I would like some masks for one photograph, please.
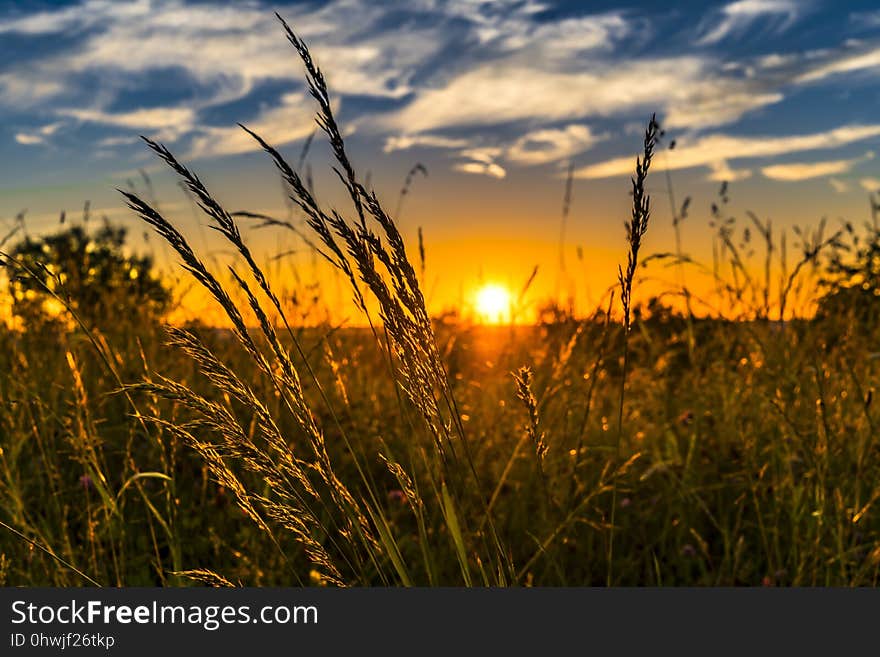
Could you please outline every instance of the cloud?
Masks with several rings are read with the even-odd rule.
[[[568,58],[575,54],[596,50],[606,50],[612,48],[613,44],[626,37],[631,33],[631,26],[623,16],[613,13],[604,15],[586,16],[565,19],[553,22],[517,21],[511,25],[509,21],[497,28],[501,47],[509,51],[533,48],[539,50],[542,58]]]
[[[863,70],[880,68],[880,47],[871,50],[855,53],[837,53],[827,61],[811,67],[805,72],[797,76],[794,81],[801,84],[823,80],[833,75],[849,73]]]
[[[41,136],[32,134],[22,133],[17,133],[14,138],[17,143],[24,145],[36,145],[43,144],[45,140]]]
[[[859,185],[866,191],[873,193],[880,193],[880,179],[871,177],[866,177],[859,180]]]
[[[445,136],[428,134],[419,134],[415,135],[406,135],[392,136],[387,138],[383,147],[383,152],[389,153],[421,146],[443,148],[461,148],[466,147],[469,143],[467,139],[446,137]]]
[[[771,53],[757,58],[756,62],[759,67],[763,69],[775,69],[793,65],[797,63],[799,59],[796,55],[790,54]]]
[[[665,109],[667,127],[697,128],[721,125],[780,100],[782,95],[767,84],[724,71],[721,62],[702,56],[674,56],[634,59],[619,54],[618,45],[631,38],[640,25],[631,13],[614,12],[535,19],[547,7],[534,0],[504,0],[493,4],[458,1],[417,0],[399,11],[406,20],[406,30],[388,22],[388,8],[357,0],[337,0],[319,5],[299,4],[282,10],[300,35],[309,42],[335,96],[368,96],[406,103],[401,109],[356,118],[368,130],[398,134],[385,140],[386,153],[417,145],[450,148],[465,147],[465,140],[433,134],[444,128],[522,122],[557,154],[540,155],[533,142],[519,141],[510,148],[509,159],[525,163],[560,159],[590,146],[589,139],[550,125],[621,113]],[[215,152],[205,140],[236,132],[204,121],[209,109],[244,99],[266,84],[281,82],[302,90],[302,71],[271,12],[259,4],[185,3],[179,0],[144,0],[132,3],[87,0],[79,4],[0,20],[0,32],[33,35],[71,34],[73,44],[52,55],[24,62],[0,81],[0,88],[21,107],[43,103],[48,111],[107,126],[159,130],[168,139],[195,138],[199,152]],[[151,72],[179,70],[192,81],[191,116],[164,119],[148,107],[124,107],[119,97],[150,84]],[[84,94],[82,79],[101,80],[95,94]],[[480,58],[473,49],[461,45],[478,41]]]
[[[601,137],[594,134],[588,126],[577,124],[560,127],[529,131],[508,145],[477,146],[472,139],[446,137],[430,133],[389,137],[386,141],[383,149],[386,153],[418,146],[459,149],[459,155],[471,161],[457,164],[452,168],[459,171],[484,174],[500,178],[506,176],[506,172],[497,162],[498,158],[524,165],[538,165],[567,159],[592,147]]]
[[[60,94],[64,90],[64,85],[61,81],[41,79],[32,75],[15,73],[1,73],[0,78],[0,105],[25,109],[32,108]]]
[[[226,81],[226,89],[237,88],[240,96],[248,93],[259,82],[272,79],[300,80],[301,68],[293,64],[290,47],[270,10],[251,4],[231,5],[211,3],[189,5],[174,0],[130,4],[90,1],[60,10],[43,12],[21,19],[0,21],[0,32],[53,34],[74,29],[81,31],[97,25],[102,29],[89,31],[76,50],[42,62],[39,69],[59,80],[71,74],[100,70],[132,73],[173,68],[184,70],[203,85]],[[337,92],[392,97],[398,97],[410,91],[403,69],[416,66],[437,44],[419,29],[393,34],[387,30],[368,35],[364,29],[381,18],[381,9],[367,3],[348,3],[343,0],[316,9],[290,8],[286,13],[300,35],[308,39],[316,36],[321,43],[319,61]]]
[[[697,167],[717,167],[731,160],[764,158],[793,153],[834,148],[880,136],[880,125],[854,125],[844,126],[825,132],[802,135],[775,137],[741,137],[717,134],[700,137],[690,143],[683,139],[670,157],[654,160],[655,169],[685,169]],[[580,178],[601,178],[630,174],[634,164],[634,156],[617,158],[579,168],[574,174]]]
[[[873,11],[855,12],[851,13],[849,17],[851,22],[857,27],[863,29],[869,29],[877,27],[880,27],[880,10],[875,10]]]
[[[29,133],[25,132],[17,133],[14,138],[17,143],[24,145],[38,145],[46,143],[46,138],[51,136],[56,133],[62,124],[60,121],[42,126],[34,132]]]
[[[145,134],[153,139],[164,142],[174,142],[183,135],[193,130],[196,123],[196,113],[193,109],[185,107],[153,107],[153,108],[114,112],[90,109],[61,109],[58,113],[62,116],[74,119],[82,123],[88,123],[127,129],[135,133],[128,136],[128,141],[141,134]],[[100,140],[99,146],[107,148],[126,143],[125,138],[109,139]]]
[[[302,67],[269,8],[252,3],[229,4],[215,3],[187,4],[179,0],[158,0],[122,3],[105,0],[88,0],[75,5],[14,17],[0,17],[0,34],[49,35],[64,34],[69,45],[44,56],[38,49],[22,57],[8,73],[0,73],[0,103],[21,110],[39,106],[48,115],[58,115],[105,126],[159,131],[163,139],[173,141],[185,136],[195,138],[199,152],[237,151],[244,146],[240,138],[227,148],[208,146],[208,139],[237,135],[237,128],[213,126],[205,122],[206,110],[246,98],[263,84],[287,82],[289,91],[304,90]],[[388,12],[372,3],[337,0],[319,5],[297,5],[283,10],[298,34],[309,41],[335,95],[356,95],[394,99],[413,92],[409,79],[442,44],[433,25],[415,26],[402,30],[379,25]],[[126,106],[125,97],[154,88],[152,72],[177,71],[189,79],[187,109]],[[266,111],[266,120],[285,141],[302,129],[283,127]],[[291,117],[289,104],[278,111]]]
[[[765,177],[781,181],[799,181],[847,172],[852,166],[853,160],[838,160],[821,162],[781,164],[764,167],[760,171]]]
[[[479,147],[463,150],[461,153],[462,156],[482,163],[491,163],[504,151],[499,147]]]
[[[8,18],[0,22],[0,33],[14,33],[26,35],[42,35],[55,34],[75,28],[81,28],[102,22],[108,15],[117,18],[135,18],[148,14],[151,4],[148,0],[128,3],[113,2],[109,0],[89,0],[80,4],[48,11],[42,11],[24,16]]]
[[[453,166],[453,169],[462,172],[467,173],[487,175],[494,178],[503,179],[506,175],[506,170],[494,163],[472,162],[458,163]]]
[[[748,179],[753,175],[751,169],[735,169],[731,168],[728,162],[724,160],[708,163],[711,172],[707,179],[720,182],[724,181],[733,182]]]
[[[137,142],[138,138],[132,135],[133,136],[121,136],[101,138],[97,141],[97,145],[102,148],[111,148],[117,146],[132,144]]]
[[[834,178],[829,178],[829,183],[833,189],[837,193],[844,193],[848,192],[850,188],[848,183],[844,181]]]
[[[793,24],[799,14],[799,5],[791,0],[739,0],[723,6],[718,14],[711,16],[703,22],[702,35],[696,42],[700,45],[708,45],[715,44],[730,37],[740,36],[744,33],[756,22],[760,20],[766,25],[770,20],[776,32],[782,32]]]
[[[756,81],[722,75],[713,61],[699,57],[682,56],[596,65],[593,71],[548,71],[516,63],[486,64],[465,72],[434,88],[426,89],[405,107],[383,119],[384,126],[404,132],[421,132],[456,126],[489,125],[531,120],[552,121],[614,115],[624,111],[667,109],[669,127],[684,126],[691,128],[719,125],[738,119],[744,113],[780,100],[779,93],[766,93]]]
[[[492,50],[522,53],[529,50],[528,58],[539,57],[543,59],[558,57],[567,58],[574,54],[590,51],[609,49],[617,42],[631,34],[632,27],[629,21],[619,12],[570,17],[553,20],[535,20],[536,15],[546,11],[548,7],[545,3],[532,0],[497,0],[493,3],[468,0],[427,1],[409,3],[413,8],[425,13],[463,20],[468,24],[468,32],[473,34],[483,50]]]
[[[98,123],[120,127],[143,129],[158,129],[178,127],[183,130],[188,128],[194,123],[195,113],[191,108],[181,107],[157,107],[153,108],[114,113],[97,110],[73,109],[60,110],[61,115],[70,117],[82,122]]]
[[[764,55],[741,61],[717,58],[705,53],[654,56],[649,58],[631,57],[616,48],[618,41],[634,34],[637,23],[630,15],[587,16],[594,31],[605,35],[591,42],[591,56],[578,58],[574,43],[566,42],[564,22],[547,21],[546,28],[557,32],[535,57],[536,45],[527,38],[539,32],[523,28],[513,36],[486,36],[483,40],[505,44],[512,38],[522,51],[505,56],[487,56],[485,61],[456,69],[454,62],[416,88],[409,104],[379,120],[380,127],[408,134],[460,127],[528,122],[534,130],[536,125],[659,110],[667,127],[693,130],[735,123],[748,114],[781,102],[789,91],[807,82],[880,66],[880,49],[855,51],[852,44],[826,50]],[[781,32],[811,8],[811,3],[791,0],[742,0],[725,5],[720,16],[710,16],[714,26],[701,37],[706,43],[733,36],[759,22]],[[550,56],[551,43],[568,54],[568,60]]]
[[[524,164],[541,164],[563,160],[586,150],[593,146],[600,138],[593,134],[588,126],[573,124],[561,129],[546,129],[529,132],[518,139],[506,152],[506,157],[511,161]]]
[[[692,90],[689,98],[669,105],[665,115],[664,126],[668,128],[693,128],[715,126],[736,122],[747,113],[783,101],[784,95],[778,92],[764,93],[749,89],[750,85],[742,83],[732,83],[721,80],[706,80]]]
[[[385,153],[419,146],[457,150],[480,144],[504,144],[496,160],[461,162],[465,165],[540,164],[567,159],[592,147],[597,138],[583,123],[606,117],[627,121],[659,111],[665,127],[693,132],[735,123],[747,115],[779,103],[793,86],[880,65],[880,54],[864,44],[812,54],[784,53],[729,60],[700,49],[683,55],[664,45],[660,54],[644,52],[656,37],[649,22],[633,11],[592,13],[582,11],[550,12],[543,0],[416,0],[393,7],[364,0],[334,0],[324,3],[296,3],[281,10],[298,33],[305,38],[327,77],[333,96],[346,98],[344,121],[383,140]],[[185,2],[181,0],[141,0],[125,3],[103,0],[84,0],[77,4],[0,18],[0,33],[49,38],[57,44],[50,50],[33,49],[0,74],[0,103],[17,110],[41,110],[40,122],[65,117],[105,127],[149,131],[167,141],[181,141],[198,157],[236,153],[256,148],[231,123],[218,126],[216,115],[228,116],[230,103],[242,103],[234,110],[282,143],[300,138],[312,128],[310,106],[292,98],[303,93],[302,68],[268,7],[261,3]],[[738,0],[708,13],[697,29],[699,42],[709,46],[763,25],[780,32],[805,13],[804,4],[790,0]],[[187,91],[187,103],[158,96],[145,103],[159,73]],[[728,156],[718,155],[706,164],[717,175],[746,176],[746,169],[730,169]],[[273,110],[256,108],[258,101],[283,93],[282,105]],[[122,144],[129,138],[110,130],[103,141],[105,149]],[[455,128],[488,127],[477,137],[460,137]],[[18,132],[27,142],[39,134],[24,128]]]
[[[768,178],[781,181],[798,181],[848,172],[856,165],[874,157],[873,153],[869,153],[864,157],[826,161],[821,161],[805,163],[792,163],[772,165],[761,169],[762,174]]]
[[[506,177],[506,170],[496,163],[495,159],[501,155],[503,151],[500,147],[482,147],[463,150],[460,155],[472,161],[460,163],[453,165],[453,169],[461,172],[486,175],[500,179]]]
[[[314,110],[309,99],[300,94],[287,94],[282,98],[279,106],[262,112],[253,120],[245,123],[249,129],[258,134],[270,144],[278,146],[307,137],[314,129]],[[200,134],[193,139],[187,157],[191,159],[237,154],[259,149],[258,143],[237,125],[229,127],[209,127],[199,129]],[[334,107],[335,112],[339,107]]]

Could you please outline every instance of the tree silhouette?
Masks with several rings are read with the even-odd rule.
[[[90,235],[84,227],[77,225],[52,235],[37,238],[29,237],[18,243],[11,252],[9,288],[13,303],[12,312],[26,322],[52,320],[58,315],[59,305],[55,295],[76,312],[82,321],[90,325],[98,325],[109,320],[121,320],[129,318],[156,319],[168,308],[171,301],[170,291],[153,273],[153,259],[149,256],[129,255],[125,253],[126,229],[108,224]]]
[[[848,222],[845,226],[845,233],[849,238],[848,243],[842,243],[832,250],[822,282],[827,291],[820,301],[817,316],[821,318],[832,319],[847,317],[854,319],[857,326],[872,329],[880,322],[880,231],[875,227],[867,226],[867,235],[860,236]]]

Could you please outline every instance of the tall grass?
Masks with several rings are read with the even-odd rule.
[[[624,409],[627,378],[629,366],[629,334],[631,329],[633,284],[638,266],[642,240],[646,234],[650,215],[650,198],[646,189],[647,178],[660,130],[656,117],[652,116],[645,133],[643,155],[636,158],[635,175],[632,179],[632,211],[630,220],[626,224],[626,236],[629,247],[626,266],[618,268],[618,278],[623,316],[623,353],[615,453],[615,458],[619,461],[623,436]],[[616,476],[613,482],[611,501],[610,526],[607,557],[608,571],[606,582],[609,587],[613,582],[613,555],[618,486]]]
[[[310,450],[308,457],[297,450],[250,387],[189,332],[170,329],[171,341],[193,359],[214,386],[254,415],[259,441],[248,435],[233,410],[197,395],[183,384],[160,377],[126,389],[147,392],[184,405],[200,418],[191,426],[172,425],[160,418],[151,418],[201,453],[214,476],[235,494],[241,509],[277,543],[267,518],[293,533],[323,579],[333,583],[369,582],[375,572],[382,581],[409,584],[414,581],[384,515],[376,486],[363,462],[362,447],[351,441],[289,322],[276,293],[244,241],[235,219],[214,199],[203,183],[162,145],[145,139],[150,148],[180,176],[214,226],[238,252],[256,289],[232,266],[230,272],[259,327],[259,346],[229,292],[196,255],[182,234],[151,205],[132,193],[120,190],[130,207],[178,253],[184,267],[224,310],[237,340],[278,394]],[[368,319],[379,347],[384,350],[395,386],[406,394],[399,411],[410,420],[414,439],[427,435],[432,444],[421,446],[421,457],[429,461],[427,474],[455,550],[464,584],[472,584],[471,563],[475,550],[483,583],[506,583],[513,572],[494,527],[454,395],[439,352],[419,282],[397,227],[375,196],[358,181],[333,113],[326,84],[307,47],[279,16],[287,37],[304,62],[310,92],[318,104],[318,124],[327,136],[339,167],[336,171],[352,202],[355,218],[350,221],[334,210],[325,213],[297,172],[262,137],[242,126],[270,156],[292,192],[291,199],[305,214],[321,255],[348,278],[354,299]],[[315,386],[359,475],[356,495],[339,477],[303,390],[303,375]],[[485,510],[489,536],[467,537],[459,519],[462,497],[470,487]],[[267,487],[261,494],[251,491],[240,481],[231,462],[260,477]],[[417,490],[402,465],[386,454],[385,461],[407,490]],[[279,318],[296,353],[296,363],[282,343],[270,314]],[[378,306],[382,329],[378,331],[368,309],[367,294]],[[410,505],[420,527],[425,527],[420,497]],[[206,441],[193,432],[195,428],[217,434],[217,441]],[[432,573],[426,554],[425,571]]]

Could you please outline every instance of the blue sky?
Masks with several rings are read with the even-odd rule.
[[[136,135],[156,137],[218,184],[233,204],[281,207],[280,186],[235,122],[244,122],[295,157],[303,139],[313,131],[313,106],[302,84],[302,69],[271,13],[277,9],[309,44],[327,76],[356,157],[393,199],[410,164],[421,160],[431,172],[424,199],[414,194],[408,213],[422,213],[426,225],[482,228],[473,216],[486,216],[487,231],[504,217],[528,233],[529,213],[544,211],[556,221],[563,174],[572,162],[577,180],[575,213],[626,213],[625,183],[645,120],[655,111],[678,146],[657,160],[657,169],[672,168],[681,192],[710,195],[727,179],[759,206],[791,222],[821,202],[834,217],[866,206],[866,192],[880,188],[880,168],[875,153],[880,145],[880,12],[875,3],[779,0],[738,0],[730,3],[562,2],[543,0],[369,2],[358,0],[284,3],[85,0],[81,2],[0,2],[0,218],[7,220],[25,206],[37,219],[75,208],[87,197],[108,211],[121,206],[111,190],[141,170],[157,171]]]

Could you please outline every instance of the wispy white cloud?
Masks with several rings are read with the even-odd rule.
[[[82,3],[50,10],[44,10],[22,16],[13,17],[0,21],[0,33],[15,33],[27,35],[39,35],[54,34],[75,28],[86,27],[104,22],[108,15],[118,19],[142,17],[150,11],[151,3],[147,0],[140,0],[128,3],[114,2],[110,0],[87,0]]]
[[[800,83],[816,82],[835,75],[874,69],[880,70],[880,47],[864,51],[852,53],[844,51],[840,53],[836,53],[826,61],[809,67],[806,71],[796,76],[794,82]]]
[[[600,138],[591,131],[589,127],[584,125],[573,124],[560,129],[548,129],[532,131],[519,138],[506,152],[506,157],[511,161],[524,164],[541,164],[559,161],[580,153],[592,147]]]
[[[20,109],[41,105],[44,111],[114,127],[161,130],[164,138],[171,140],[185,136],[234,134],[204,121],[203,110],[245,98],[262,84],[278,80],[304,92],[301,69],[270,9],[250,3],[232,4],[213,3],[187,4],[179,0],[144,0],[134,3],[88,0],[76,5],[13,18],[0,18],[0,33],[46,35],[67,32],[80,36],[75,47],[50,56],[30,58],[0,76],[0,103]],[[383,17],[384,9],[372,3],[337,0],[317,6],[298,5],[284,12],[301,36],[311,41],[319,64],[336,94],[396,98],[412,92],[409,77],[442,43],[430,26],[405,30],[369,29]],[[115,100],[124,92],[137,88],[139,75],[171,69],[181,71],[193,81],[193,96],[186,108],[129,107],[121,110]],[[100,87],[85,95],[80,75],[100,80]],[[242,143],[207,150],[202,140],[196,144],[201,152],[238,151]],[[279,126],[265,110],[255,120]],[[291,116],[289,103],[279,111],[285,116]],[[292,130],[285,126],[280,137],[285,140]]]
[[[183,131],[188,130],[193,124],[195,117],[195,113],[193,109],[185,107],[157,107],[146,109],[139,109],[130,111],[112,112],[98,110],[78,109],[64,109],[59,112],[62,116],[70,117],[82,122],[99,123],[113,126],[152,130],[178,128]]]
[[[775,91],[762,91],[760,85],[736,80],[720,79],[706,79],[685,93],[681,94],[681,98],[668,104],[664,123],[666,127],[688,129],[717,126],[734,123],[750,112],[778,103],[784,99],[783,94]]]
[[[743,168],[733,169],[726,160],[719,160],[708,163],[710,171],[707,179],[720,182],[723,181],[734,182],[744,180],[752,177],[753,173],[751,169]]]
[[[866,191],[873,193],[880,193],[880,179],[873,177],[864,177],[859,180],[859,185]]]
[[[261,136],[270,143],[277,146],[307,137],[314,129],[313,115],[314,110],[308,99],[299,94],[288,94],[283,97],[279,106],[262,112],[255,120],[246,123],[247,127]],[[198,158],[243,153],[259,148],[254,139],[237,126],[227,127],[212,127],[199,129],[199,135],[193,139],[187,158]]]
[[[506,176],[506,170],[499,165],[492,162],[488,163],[480,162],[465,162],[453,164],[453,169],[461,172],[475,174],[487,175],[496,178],[501,179]]]
[[[701,48],[645,54],[652,27],[634,11],[550,15],[543,0],[416,0],[394,8],[402,20],[389,21],[389,6],[364,0],[332,0],[326,3],[298,3],[281,11],[308,42],[336,97],[378,98],[386,110],[361,110],[358,102],[344,104],[363,131],[383,141],[385,153],[418,146],[459,150],[489,144],[501,149],[489,162],[464,155],[458,169],[495,175],[514,164],[529,165],[561,161],[590,149],[598,138],[589,128],[596,119],[613,118],[625,121],[657,110],[667,128],[687,130],[694,145],[701,131],[731,124],[784,100],[791,89],[851,72],[880,69],[880,50],[868,42],[813,53],[789,52],[732,60]],[[249,98],[254,102],[235,119],[247,120],[277,144],[301,138],[313,130],[312,106],[302,85],[302,70],[270,11],[260,3],[188,3],[181,0],[138,0],[127,4],[105,0],[84,0],[79,4],[0,19],[0,34],[71,36],[70,44],[44,57],[36,55],[0,74],[0,103],[23,111],[39,106],[47,121],[60,117],[114,128],[100,143],[106,149],[128,142],[120,130],[144,131],[189,146],[190,156],[205,157],[243,152],[256,146],[232,124],[220,124],[211,110]],[[812,3],[792,0],[736,0],[708,13],[695,29],[697,42],[710,46],[754,30],[779,34],[811,9]],[[185,77],[193,95],[183,104],[166,100],[167,107],[130,106],[121,100],[139,96],[151,75],[170,70]],[[715,177],[745,177],[752,169],[731,167],[737,159],[769,156],[707,151],[694,158]],[[23,129],[17,133],[25,142],[47,141],[49,136]],[[461,137],[463,127],[489,127],[480,137]],[[101,81],[96,90],[82,88],[84,79]],[[254,93],[270,88],[279,101]],[[683,159],[681,150],[670,161]]]
[[[687,169],[697,167],[718,167],[730,161],[771,157],[794,153],[833,148],[870,139],[880,136],[880,124],[843,126],[826,132],[791,136],[743,137],[715,134],[698,138],[691,143],[682,140],[670,157],[657,159],[654,165],[657,169]],[[629,174],[632,169],[634,157],[621,157],[582,167],[574,173],[579,178],[602,178]]]
[[[132,136],[116,136],[112,137],[108,137],[102,138],[97,141],[97,146],[101,148],[112,148],[118,146],[131,144],[138,142],[138,137]]]
[[[14,138],[17,143],[24,145],[38,145],[44,143],[44,138],[38,135],[26,133],[17,133]]]
[[[42,79],[26,73],[14,72],[0,73],[0,106],[15,107],[22,109],[29,109],[55,97],[63,91],[65,87],[63,81]]]
[[[560,58],[565,59],[577,54],[590,51],[611,49],[615,43],[629,35],[632,28],[629,22],[619,14],[606,14],[565,19],[553,22],[516,21],[513,25],[508,21],[496,28],[502,47],[507,50],[520,52],[524,49],[536,49],[544,59]]]
[[[874,157],[873,151],[863,157],[825,161],[786,163],[767,166],[762,168],[761,172],[765,177],[782,181],[799,181],[849,172],[855,166]]]
[[[778,69],[783,67],[795,65],[799,61],[799,57],[794,54],[789,54],[772,53],[770,54],[761,56],[757,58],[756,63],[761,69]]]
[[[20,144],[25,145],[38,145],[46,143],[46,139],[58,131],[62,124],[61,122],[57,122],[44,125],[35,131],[27,132],[20,132],[15,134],[15,141]]]
[[[594,116],[607,116],[623,111],[666,108],[669,127],[686,126],[690,128],[720,125],[736,119],[746,112],[782,99],[778,93],[765,93],[757,83],[746,79],[720,76],[710,61],[697,57],[684,56],[604,65],[594,71],[563,72],[543,70],[515,63],[483,65],[459,75],[441,86],[423,91],[408,106],[382,119],[387,127],[405,132],[418,132],[463,125],[483,125],[530,120],[556,121]]]
[[[290,50],[273,15],[267,9],[251,4],[230,5],[214,3],[191,5],[175,0],[158,0],[133,3],[91,1],[63,9],[0,22],[0,32],[55,34],[75,27],[81,31],[97,25],[101,28],[88,33],[76,50],[41,62],[40,71],[60,80],[72,73],[103,70],[130,73],[176,68],[184,70],[203,84],[227,81],[226,88],[237,88],[245,95],[260,81],[275,79],[300,80],[301,70],[293,64]],[[364,35],[364,28],[381,18],[381,9],[369,3],[337,1],[315,9],[290,9],[289,17],[304,38],[315,37],[321,44],[320,62],[338,92],[396,97],[410,91],[403,70],[419,63],[436,48],[436,42],[417,29],[392,35],[388,30]]]
[[[531,59],[560,57],[567,58],[578,53],[609,49],[618,41],[630,35],[632,28],[631,22],[618,12],[613,12],[562,18],[550,21],[544,20],[536,21],[534,16],[548,9],[547,3],[531,0],[497,0],[493,2],[481,2],[470,0],[421,0],[408,3],[411,7],[427,14],[465,20],[482,48],[492,48],[505,52],[513,52]]]
[[[406,135],[392,136],[387,138],[383,147],[383,151],[387,153],[422,146],[440,148],[465,148],[469,143],[468,139],[447,137],[441,135],[425,134],[417,134],[415,135]]]
[[[461,155],[470,159],[486,163],[491,162],[501,155],[503,151],[503,149],[499,147],[474,147],[462,151]]]
[[[730,37],[737,37],[743,34],[759,20],[763,22],[772,21],[773,28],[778,32],[784,31],[794,23],[806,3],[792,0],[738,0],[723,6],[716,15],[712,15],[704,21],[700,31],[701,35],[698,39],[699,45],[715,44]]]
[[[504,150],[499,147],[481,147],[463,150],[459,155],[471,161],[456,163],[452,169],[467,173],[487,175],[499,179],[506,177],[506,170],[494,161],[501,155]]]

